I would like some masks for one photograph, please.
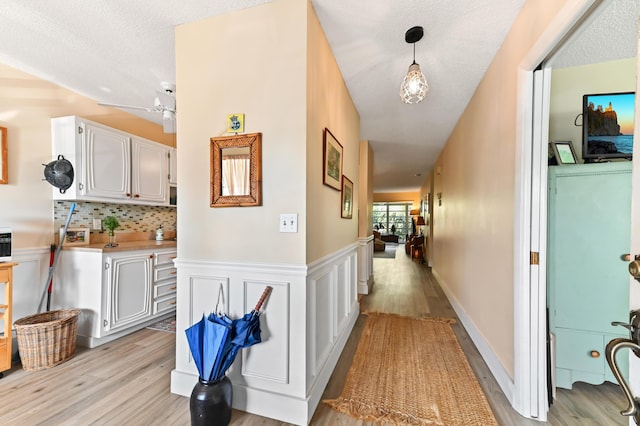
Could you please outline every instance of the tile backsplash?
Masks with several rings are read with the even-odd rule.
[[[70,227],[93,227],[93,219],[103,219],[107,216],[113,215],[118,219],[120,226],[116,231],[123,232],[154,232],[161,225],[167,231],[176,231],[177,217],[176,207],[136,205],[90,202],[76,202],[76,208],[70,222]],[[65,225],[72,201],[54,201],[54,231]],[[92,233],[101,231],[91,229]]]

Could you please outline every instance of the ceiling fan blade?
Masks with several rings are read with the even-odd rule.
[[[132,109],[141,110],[149,112],[158,112],[158,110],[153,108],[142,107],[136,106],[132,106],[116,104],[104,103],[98,102],[98,105],[111,107],[122,108]]]

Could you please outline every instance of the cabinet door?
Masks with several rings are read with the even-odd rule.
[[[167,160],[168,156],[168,148],[160,144],[153,142],[137,138],[132,138],[132,143],[131,147],[133,167],[132,168],[132,199],[142,201],[149,201],[163,204],[168,202],[168,164]]]
[[[626,265],[620,258],[621,254],[629,252],[631,182],[630,163],[606,163],[602,164],[585,164],[578,166],[556,166],[550,169],[548,278],[552,329],[556,327],[610,334],[625,334],[626,330],[611,325],[611,321],[624,321],[628,320],[629,300],[629,279]]]
[[[105,331],[111,332],[134,325],[150,317],[151,313],[152,271],[152,262],[153,258],[152,254],[142,253],[133,255],[107,257],[106,264],[106,271],[108,290],[106,297],[107,305],[105,311],[108,317],[104,319]]]
[[[169,153],[169,184],[176,185],[177,183],[177,150],[174,148],[170,148]]]
[[[117,199],[127,199],[130,195],[130,172],[131,168],[130,153],[130,139],[126,134],[100,126],[89,123],[79,123],[83,130],[82,139],[82,147],[85,167],[83,176],[82,195],[93,197],[97,197]]]

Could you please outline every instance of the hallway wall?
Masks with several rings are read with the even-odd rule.
[[[459,314],[470,328],[477,345],[488,348],[505,380],[514,376],[514,224],[516,135],[517,81],[519,64],[564,5],[570,1],[542,0],[528,0],[522,10],[456,126],[435,165],[433,179],[433,271]],[[442,194],[440,205],[437,194]]]

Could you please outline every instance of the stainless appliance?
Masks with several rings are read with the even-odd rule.
[[[12,259],[12,232],[11,228],[4,227],[0,227],[0,262],[11,261]]]

